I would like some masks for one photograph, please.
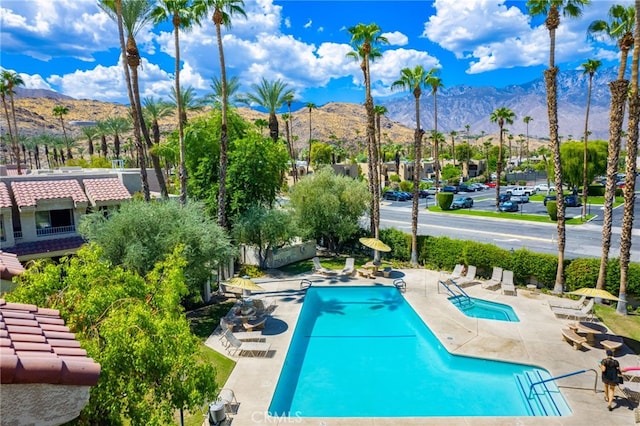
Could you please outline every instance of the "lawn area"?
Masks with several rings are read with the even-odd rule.
[[[588,204],[597,205],[604,205],[604,196],[588,196]],[[530,201],[534,201],[543,202],[546,194],[542,193],[543,194],[538,194],[530,196]],[[614,203],[614,207],[621,205],[624,201],[623,197],[616,197]],[[565,195],[570,195],[572,192],[565,192]],[[583,194],[579,193],[580,200],[582,201],[582,195]]]
[[[596,315],[611,331],[624,339],[626,345],[630,347],[636,354],[640,354],[640,315],[636,313],[625,315],[620,315],[616,313],[615,306],[610,307],[605,305],[595,305],[595,311]]]
[[[464,215],[484,217],[490,217],[504,219],[515,219],[543,223],[553,223],[547,215],[538,215],[517,213],[488,211],[468,209],[447,210],[443,210],[438,206],[431,206],[427,208],[431,212],[439,212],[456,215]],[[566,225],[578,225],[584,223],[579,215],[571,219],[566,220]],[[596,215],[587,215],[587,220],[592,218]]]

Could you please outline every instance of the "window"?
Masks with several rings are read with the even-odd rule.
[[[75,232],[75,228],[73,218],[73,213],[71,209],[63,209],[61,210],[37,211],[35,216],[36,224],[36,231],[37,235],[47,235],[61,233]]]

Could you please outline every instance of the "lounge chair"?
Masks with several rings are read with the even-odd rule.
[[[505,270],[504,269],[501,285],[502,294],[506,294],[517,295],[515,286],[514,281],[514,275],[513,271]]]
[[[351,257],[348,257],[345,262],[345,266],[341,272],[342,275],[352,276],[356,273],[355,264],[355,259]]]
[[[318,257],[313,257],[312,262],[313,260],[314,267],[314,271],[323,275],[337,275],[337,271],[323,267],[320,263],[320,261]]]
[[[577,334],[577,333],[570,329],[562,329],[562,335],[564,340],[572,344],[573,348],[577,350],[583,347],[583,346],[587,341],[586,337],[581,336]]]
[[[578,320],[588,320],[592,318],[592,311],[594,304],[594,299],[590,299],[587,305],[585,305],[582,309],[578,310],[565,308],[551,307],[551,309],[555,316],[559,318],[564,318]]]
[[[637,371],[624,371],[624,368],[622,374],[625,383],[618,385],[618,386],[628,400],[636,404],[637,408],[640,404],[640,374],[634,374],[639,372]]]
[[[234,334],[227,330],[228,331],[224,331],[224,335],[228,343],[227,350],[232,355],[237,354],[242,355],[246,353],[253,357],[261,354],[265,357],[267,355],[271,345],[266,342],[252,342],[239,340]]]
[[[218,394],[217,401],[223,403],[225,407],[225,412],[231,414],[237,414],[237,408],[239,404],[236,398],[233,390],[228,388],[222,388]]]
[[[503,269],[499,267],[493,267],[492,275],[490,279],[482,283],[482,287],[486,289],[492,290],[496,290],[501,287],[503,273]]]
[[[452,272],[449,277],[449,279],[456,280],[460,278],[463,274],[464,266],[463,264],[456,264],[453,271]]]
[[[259,297],[261,298],[254,298],[252,303],[254,308],[258,314],[270,314],[274,311],[277,306],[273,298]]]
[[[220,335],[220,340],[226,348],[229,344],[225,331],[227,331],[237,339],[241,341],[252,342],[264,342],[265,338],[260,331],[240,332],[233,333],[232,331],[223,328]]]
[[[479,281],[476,276],[476,272],[477,270],[476,266],[470,265],[467,268],[466,274],[457,280],[457,284],[462,287],[477,283],[479,282]]]
[[[570,302],[566,301],[566,303],[562,303],[561,301],[550,301],[549,304],[552,307],[557,307],[562,308],[579,310],[583,308],[585,305],[586,300],[586,296],[582,296],[578,301],[574,301]]]
[[[244,328],[248,330],[248,331],[252,331],[260,329],[264,329],[268,316],[264,315],[266,316],[261,317],[257,317],[256,319],[248,321],[242,324]]]

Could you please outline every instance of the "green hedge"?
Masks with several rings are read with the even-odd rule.
[[[557,266],[557,256],[549,254],[537,253],[525,249],[505,250],[491,244],[452,239],[447,237],[418,236],[418,250],[419,262],[427,268],[437,270],[451,270],[459,263],[476,266],[478,275],[485,278],[490,277],[493,266],[514,271],[515,284],[523,285],[534,281],[541,284],[550,290],[554,288]],[[568,292],[583,287],[593,287],[597,280],[599,268],[599,259],[585,258],[565,259],[565,283]],[[380,238],[392,248],[390,257],[402,261],[410,260],[411,235],[396,229],[380,230]],[[613,294],[618,294],[620,279],[619,258],[609,259],[605,284],[605,288]],[[628,280],[627,295],[640,296],[640,263],[630,263]]]
[[[546,208],[550,218],[553,221],[557,221],[557,202],[555,201],[547,201],[547,203]]]
[[[587,190],[588,192],[588,196],[604,196],[605,194],[605,187],[601,185],[589,185]]]
[[[442,210],[449,210],[452,203],[453,202],[454,194],[449,192],[440,192],[436,195],[438,204]]]

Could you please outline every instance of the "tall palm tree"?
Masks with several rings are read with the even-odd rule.
[[[222,120],[220,138],[219,178],[218,199],[218,216],[217,221],[220,226],[226,227],[227,221],[225,208],[226,204],[226,182],[228,158],[228,135],[227,131],[228,121],[227,115],[228,101],[226,69],[221,31],[221,27],[231,28],[231,18],[234,16],[241,16],[246,17],[243,0],[194,0],[194,11],[197,16],[203,16],[213,9],[212,21],[215,27],[220,67],[220,77],[222,93],[221,112]]]
[[[582,13],[582,6],[590,4],[590,0],[528,0],[526,4],[531,16],[545,15],[545,25],[549,33],[550,42],[549,69],[544,71],[545,84],[546,88],[549,125],[549,134],[553,156],[555,185],[559,195],[562,195],[562,175],[560,151],[560,142],[558,134],[557,89],[557,77],[558,69],[555,64],[555,53],[556,31],[560,23],[560,11],[566,17],[572,18],[579,17]],[[565,205],[563,196],[557,196],[557,202],[558,263],[554,288],[554,293],[562,293],[564,288],[564,254],[566,242],[565,227]]]
[[[499,135],[499,148],[496,169],[496,193],[495,200],[496,210],[499,210],[499,200],[501,176],[503,165],[503,146],[504,124],[513,124],[514,120],[516,117],[514,112],[510,109],[506,107],[500,107],[492,112],[490,116],[490,121],[498,124],[500,130]]]
[[[625,172],[624,203],[619,260],[620,264],[620,283],[618,296],[621,300],[617,305],[617,313],[627,315],[626,302],[626,291],[629,279],[628,275],[634,216],[635,190],[635,177],[637,170],[636,160],[638,153],[638,146],[640,111],[639,71],[640,57],[640,22],[640,0],[635,0],[635,18],[634,43],[636,47],[633,52],[631,72],[631,89],[629,103],[629,111],[627,137],[627,151]]]
[[[214,108],[220,108],[222,104],[222,88],[220,79],[215,76],[211,78],[210,88],[212,89],[212,93],[205,95],[204,100],[205,102],[209,102],[213,104]],[[227,81],[226,92],[230,103],[234,104],[242,102],[242,99],[239,93],[240,85],[240,81],[238,76],[234,76]]]
[[[120,149],[121,145],[120,136],[127,132],[131,131],[131,122],[129,119],[122,117],[108,117],[104,122],[104,124],[107,128],[109,130],[109,134],[113,135],[114,139],[114,155],[116,159],[120,159]]]
[[[526,151],[525,158],[527,159],[527,163],[529,163],[530,148],[529,145],[529,123],[534,119],[530,116],[525,116],[523,119],[524,124],[525,122],[526,128]]]
[[[593,59],[589,59],[581,65],[584,70],[583,74],[589,74],[589,81],[587,97],[587,103],[585,117],[584,134],[583,138],[584,142],[583,153],[583,190],[582,197],[583,199],[582,214],[583,221],[586,219],[587,210],[588,188],[589,183],[588,178],[588,126],[590,107],[592,88],[593,77],[595,73],[601,65],[601,61]]]
[[[383,176],[383,170],[384,156],[382,151],[381,132],[381,117],[385,115],[388,111],[387,108],[381,105],[375,105],[374,108],[376,130],[376,134],[378,158],[378,163],[376,168],[379,177],[382,178]],[[384,186],[385,182],[379,186]]]
[[[287,87],[289,86],[281,80],[270,81],[263,77],[260,83],[251,85],[253,92],[245,94],[247,101],[261,106],[267,110],[269,115],[268,120],[269,124],[270,136],[276,143],[279,136],[279,123],[275,112],[286,103],[287,98],[293,95],[293,91]]]
[[[431,92],[433,96],[434,104],[434,129],[433,129],[435,153],[434,152],[435,168],[435,181],[436,191],[439,187],[440,175],[441,170],[439,159],[439,136],[437,128],[437,120],[438,116],[437,111],[437,92],[439,88],[443,87],[442,81],[437,75],[437,70],[432,69],[429,73],[427,81],[428,86],[431,88]]]
[[[307,175],[309,172],[309,167],[311,160],[311,155],[312,133],[312,110],[317,109],[316,104],[312,102],[309,102],[305,105],[308,110],[309,114],[309,135],[307,163],[307,171],[306,169]]]
[[[159,120],[173,114],[173,105],[161,99],[157,100],[153,97],[147,97],[143,100],[142,109],[144,120],[150,124],[147,126],[151,128],[151,134],[154,139],[147,139],[147,147],[151,160],[159,185],[162,198],[168,198],[168,192],[165,179],[159,157],[157,151],[160,140],[160,135]]]
[[[22,174],[20,159],[20,155],[18,130],[15,109],[14,97],[15,93],[15,88],[19,86],[24,86],[24,81],[18,73],[7,70],[2,70],[1,77],[3,85],[2,95],[3,103],[5,103],[5,95],[8,95],[10,99],[11,112],[14,133],[12,136],[9,117],[6,111],[6,103],[5,106],[5,112],[7,116],[7,121],[10,132],[10,137],[12,140],[12,145],[17,162],[17,173]]]
[[[457,136],[458,132],[454,130],[451,130],[449,133],[451,137],[452,147],[452,152],[453,164],[454,168],[456,166],[455,141],[455,137]]]
[[[418,263],[417,233],[418,227],[418,205],[419,195],[420,169],[422,150],[422,138],[425,132],[421,129],[420,118],[420,98],[422,94],[422,88],[429,87],[431,75],[435,72],[434,68],[427,72],[421,65],[417,65],[413,69],[409,68],[402,69],[400,78],[391,85],[392,89],[408,89],[414,95],[415,106],[416,128],[414,132],[414,158],[413,191],[412,220],[412,230],[411,263],[415,267]]]
[[[602,251],[600,266],[596,288],[602,289],[604,286],[611,242],[613,211],[616,187],[615,185],[619,159],[623,124],[628,92],[628,82],[624,78],[629,50],[633,47],[633,31],[635,20],[635,10],[633,6],[627,7],[619,5],[613,5],[609,11],[609,21],[598,20],[591,23],[587,32],[592,36],[596,34],[603,33],[613,40],[617,41],[621,54],[620,66],[617,80],[610,83],[611,98],[610,103],[609,130],[609,139],[605,191],[605,200],[603,208]]]
[[[144,199],[150,202],[150,193],[142,137],[142,133],[147,131],[142,118],[139,85],[138,70],[141,60],[135,37],[140,29],[153,20],[151,13],[153,6],[150,0],[100,0],[99,5],[117,24],[122,55],[126,86],[130,104],[134,135],[140,168],[141,183]],[[124,35],[125,29],[127,33],[126,44]]]
[[[188,123],[188,117],[187,112],[192,111],[202,111],[207,103],[207,98],[198,98],[194,88],[190,86],[184,89],[181,89],[180,96],[181,112],[180,114],[183,127]],[[178,104],[175,89],[173,86],[169,97],[171,104],[177,109]]]
[[[100,149],[101,155],[105,158],[107,158],[108,153],[107,136],[110,134],[110,130],[106,124],[105,120],[100,120],[96,122],[96,126],[97,134],[100,138]]]
[[[93,141],[98,135],[98,131],[97,126],[93,125],[94,126],[85,126],[81,127],[81,131],[87,141],[88,147],[88,151],[90,158],[94,155],[94,146]]]
[[[184,127],[186,120],[185,116],[183,120],[183,109],[182,96],[180,84],[180,49],[179,36],[180,30],[189,31],[198,18],[190,6],[191,0],[159,0],[156,7],[152,10],[151,15],[155,24],[170,20],[172,24],[173,28],[175,55],[175,85],[173,89],[174,96],[174,100],[177,106],[178,133],[179,139],[180,161],[180,196],[179,200],[182,205],[186,204],[187,194],[187,181],[185,159]]]
[[[292,174],[294,185],[298,180],[296,160],[295,151],[293,143],[293,129],[292,122],[293,116],[291,110],[291,106],[294,100],[293,93],[290,93],[285,100],[288,110],[288,114],[283,114],[283,120],[285,121],[286,139],[291,161]]]
[[[66,144],[67,156],[69,159],[73,158],[70,148],[69,141],[67,135],[63,117],[69,113],[69,108],[62,105],[58,105],[53,108],[53,115],[59,118],[64,138]]]
[[[347,29],[351,37],[350,43],[355,50],[347,54],[352,57],[361,59],[361,68],[363,72],[365,87],[365,107],[367,118],[366,134],[368,157],[368,175],[370,179],[369,185],[372,196],[371,205],[371,231],[374,237],[378,239],[379,233],[379,218],[380,186],[378,182],[378,175],[375,171],[375,166],[377,163],[377,152],[375,140],[375,119],[374,104],[371,92],[370,60],[375,57],[380,55],[378,48],[379,45],[388,43],[388,39],[381,34],[381,29],[376,23],[366,24],[360,23]],[[379,261],[379,252],[375,250],[374,260]]]

